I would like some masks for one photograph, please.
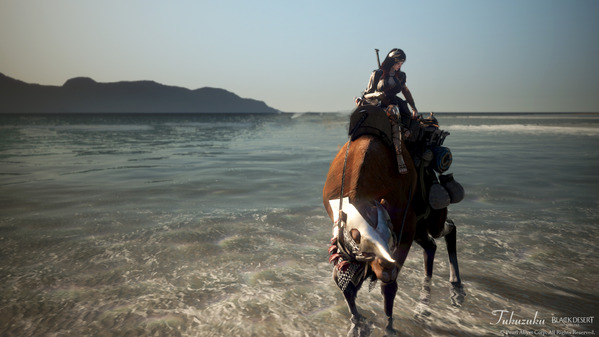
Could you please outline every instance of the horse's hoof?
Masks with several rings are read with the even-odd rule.
[[[464,302],[467,295],[461,282],[452,282],[450,287],[449,290],[450,295],[450,299],[452,306],[460,308]]]
[[[350,319],[351,324],[354,325],[359,324],[362,320],[362,316],[358,314],[354,315],[352,315]]]
[[[415,310],[415,313],[414,318],[417,320],[423,320],[426,318],[430,317],[432,314],[429,310],[429,308],[428,304],[425,304],[422,303],[418,304]]]
[[[393,328],[393,319],[392,317],[388,317],[387,324],[385,329],[386,335],[396,334],[397,332],[398,331]]]
[[[370,325],[364,320],[362,316],[357,315],[353,315],[350,320],[351,322],[350,330],[348,332],[347,336],[350,337],[358,337],[369,336],[371,331],[370,330]]]
[[[431,296],[431,278],[429,277],[425,277],[422,282],[422,287],[420,292],[420,296],[419,300],[421,304],[428,306],[430,304]]]

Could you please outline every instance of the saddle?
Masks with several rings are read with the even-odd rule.
[[[391,124],[385,111],[379,107],[371,105],[366,105],[362,106],[359,106],[355,109],[350,118],[349,132],[352,142],[364,135],[372,135],[383,140],[386,145],[393,147],[392,133]]]
[[[440,174],[446,171],[451,163],[451,153],[448,148],[442,146],[445,139],[450,133],[440,129],[437,120],[432,114],[429,117],[411,121],[409,126],[401,126],[410,131],[409,136],[405,138],[406,144],[413,157],[418,161],[426,149],[430,149],[437,158],[442,159],[449,162],[442,165],[447,167],[436,169]],[[356,108],[350,118],[349,132],[352,142],[364,135],[371,135],[382,139],[386,145],[393,147],[392,127],[386,112],[382,108],[371,105],[363,105]]]

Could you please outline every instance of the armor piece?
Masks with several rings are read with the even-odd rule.
[[[343,248],[347,251],[357,260],[368,258],[368,254],[373,254],[395,264],[395,260],[392,257],[390,248],[394,247],[395,243],[390,228],[391,225],[390,218],[386,210],[380,203],[376,202],[377,212],[377,224],[371,225],[361,214],[356,207],[349,202],[349,198],[344,198],[343,203],[343,211],[347,216],[347,220],[345,224],[340,224],[338,219],[339,211],[339,199],[329,200],[335,219],[336,225],[333,232],[334,238],[343,235],[343,239],[337,241],[338,245],[344,244]],[[361,236],[360,243],[356,243],[349,234],[353,228],[358,230]]]

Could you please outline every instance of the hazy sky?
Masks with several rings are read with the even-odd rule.
[[[69,77],[88,76],[99,82],[146,80],[193,89],[207,86],[227,89],[241,96],[265,101],[271,107],[290,112],[351,110],[354,97],[361,94],[376,63],[374,48],[380,48],[382,57],[395,46],[404,49],[408,59],[402,69],[408,74],[408,83],[420,111],[493,112],[532,111],[599,111],[599,0],[587,0],[357,1],[318,0],[314,1],[167,0],[0,0],[0,73],[31,83],[62,85]]]

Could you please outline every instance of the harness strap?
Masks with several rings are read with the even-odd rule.
[[[417,217],[416,222],[420,221],[420,220],[428,218],[430,214],[431,208],[428,202],[426,202],[427,198],[426,197],[426,186],[424,178],[424,165],[421,164],[420,167],[419,177],[419,181],[421,185],[421,190],[422,198],[425,202],[426,204],[426,208],[425,212],[421,214]]]

